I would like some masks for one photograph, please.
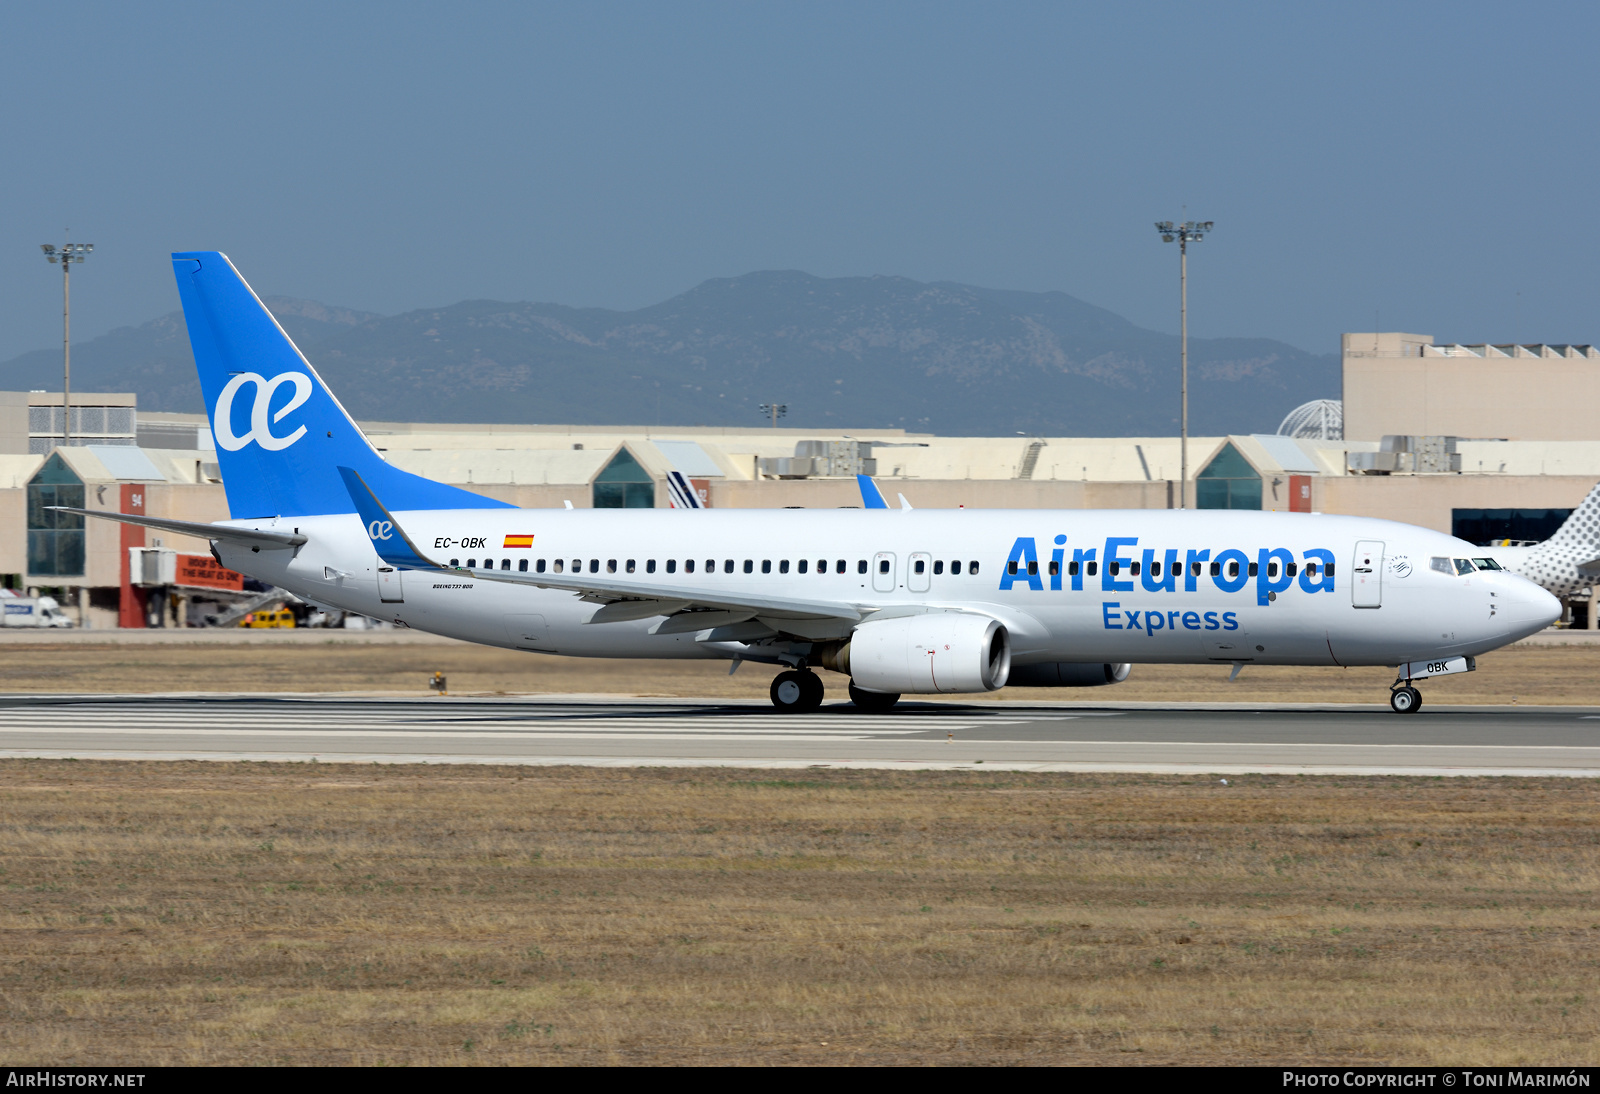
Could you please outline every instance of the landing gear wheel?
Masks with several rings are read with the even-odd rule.
[[[1398,713],[1415,713],[1422,705],[1421,693],[1413,687],[1408,685],[1392,690],[1391,695],[1391,708]]]
[[[855,686],[852,681],[848,690],[850,698],[854,704],[863,711],[876,712],[890,710],[898,701],[901,695],[897,694],[866,691]]]
[[[789,670],[781,673],[773,680],[770,690],[771,701],[778,711],[784,713],[800,713],[814,711],[820,706],[824,696],[824,688],[820,679],[813,672]]]

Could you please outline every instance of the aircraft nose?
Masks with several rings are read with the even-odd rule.
[[[1506,592],[1507,606],[1507,623],[1514,629],[1530,634],[1548,627],[1562,616],[1562,607],[1559,599],[1538,585],[1526,579],[1517,579]]]

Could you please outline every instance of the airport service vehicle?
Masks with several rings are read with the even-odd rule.
[[[0,600],[0,626],[15,627],[69,628],[74,625],[71,619],[61,612],[59,604],[52,596],[37,597],[7,597]]]
[[[815,710],[824,694],[817,668],[847,674],[851,699],[865,710],[887,709],[903,694],[977,693],[1009,686],[1087,686],[1120,682],[1136,662],[1265,665],[1399,665],[1390,705],[1398,712],[1418,710],[1417,680],[1473,670],[1475,656],[1535,632],[1559,617],[1557,599],[1520,576],[1471,562],[1484,551],[1447,535],[1394,522],[1349,517],[1241,511],[1043,511],[871,509],[813,510],[526,510],[405,472],[385,462],[223,254],[193,251],[172,257],[232,516],[212,525],[92,511],[88,514],[208,538],[220,563],[318,604],[488,645],[565,655],[729,660],[778,666],[770,695],[779,711]]]
[[[1477,554],[1492,554],[1492,562],[1526,577],[1558,597],[1568,596],[1600,583],[1600,484],[1597,484],[1550,539],[1539,543],[1524,545],[1498,545],[1491,548],[1479,548]]]
[[[292,629],[296,627],[294,612],[288,608],[269,611],[260,611],[249,613],[237,625],[242,628],[269,629]]]

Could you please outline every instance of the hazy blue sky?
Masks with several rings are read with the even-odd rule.
[[[1451,340],[1600,341],[1594,236],[1582,225],[1599,207],[1594,47],[1600,6],[1590,4],[940,4],[930,3],[214,4],[56,2],[0,6],[0,302],[0,359],[59,341],[59,276],[37,251],[67,226],[98,253],[74,273],[75,332],[86,338],[178,307],[166,254],[175,249],[225,249],[257,289],[386,313],[480,297],[630,308],[656,302],[708,278],[783,267],[829,276],[883,273],[1027,290],[1062,290],[1156,328],[1176,330],[1176,255],[1151,226],[1183,211],[1218,224],[1192,257],[1192,330],[1199,335],[1262,335],[1333,353],[1341,330],[1406,329]]]

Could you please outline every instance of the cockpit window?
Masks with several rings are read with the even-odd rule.
[[[1446,574],[1454,574],[1454,568],[1450,559],[1441,557],[1433,557],[1430,561],[1430,569]]]
[[[1457,575],[1466,575],[1474,572],[1474,567],[1471,561],[1467,559],[1454,559],[1455,571]]]
[[[1493,558],[1476,558],[1472,560],[1478,570],[1499,571],[1503,569]]]

